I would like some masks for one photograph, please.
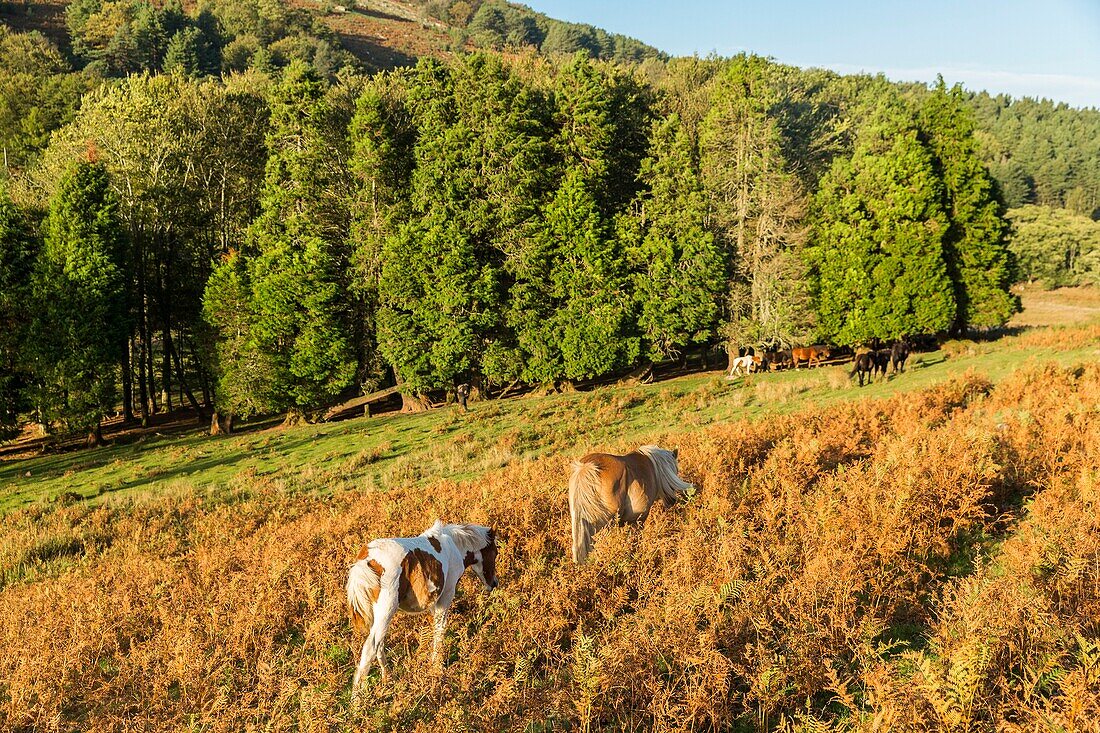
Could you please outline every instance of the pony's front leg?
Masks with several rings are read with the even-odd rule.
[[[431,661],[432,665],[438,669],[442,669],[443,665],[443,661],[441,655],[442,647],[445,635],[445,631],[447,620],[448,612],[445,608],[440,610],[435,614],[434,623],[433,644],[432,648]]]

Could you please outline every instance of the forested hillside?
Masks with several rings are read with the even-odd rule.
[[[1018,308],[1007,288],[1018,274],[1003,197],[1088,212],[1097,151],[1054,134],[1063,124],[1087,131],[1093,112],[1019,113],[1031,126],[1027,134],[998,133],[1023,103],[999,104],[995,126],[979,98],[941,85],[930,88],[785,66],[757,57],[669,60],[635,42],[496,2],[320,8],[217,0],[198,7],[125,1],[80,0],[67,6],[61,48],[40,35],[0,29],[0,141],[4,150],[4,189],[0,203],[0,362],[0,421],[95,431],[103,415],[117,408],[143,420],[182,401],[204,416],[307,412],[348,394],[397,383],[410,408],[461,381],[491,392],[518,384],[557,387],[722,345],[862,342],[997,327]],[[334,27],[351,13],[395,14],[417,12],[426,34],[456,31],[448,48],[393,71],[371,73]],[[1028,185],[1010,192],[991,158],[996,139],[998,166],[1026,170]],[[1050,155],[1072,161],[1061,179],[1029,145],[1048,138]],[[1050,283],[1083,278],[1085,255],[1069,277],[1056,261]]]

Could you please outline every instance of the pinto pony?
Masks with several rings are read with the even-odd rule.
[[[572,548],[574,563],[582,564],[591,550],[593,536],[615,518],[621,524],[643,522],[658,496],[669,507],[682,498],[693,487],[678,476],[677,452],[660,448],[654,445],[646,445],[625,456],[592,453],[573,463],[569,484],[569,501],[572,524]]]
[[[731,379],[740,374],[747,375],[756,371],[758,363],[753,355],[745,355],[731,360],[730,367],[727,378]]]
[[[446,524],[438,521],[418,537],[375,539],[361,551],[350,569],[347,585],[347,597],[352,626],[367,636],[354,677],[352,692],[356,697],[372,662],[377,659],[384,678],[387,673],[384,656],[384,639],[391,621],[399,610],[410,614],[430,613],[434,618],[433,663],[438,659],[446,624],[448,609],[454,599],[457,583],[467,568],[472,568],[488,592],[497,587],[495,563],[497,554],[496,538],[491,528],[471,524]]]

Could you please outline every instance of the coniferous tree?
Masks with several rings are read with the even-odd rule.
[[[575,168],[566,171],[562,184],[546,208],[542,226],[523,255],[521,275],[514,288],[511,321],[515,326],[520,347],[524,355],[524,380],[547,385],[558,379],[590,378],[633,363],[639,355],[640,344],[633,332],[632,303],[627,293],[628,282],[619,246],[585,181],[584,173]]]
[[[6,191],[0,189],[0,442],[18,435],[18,419],[20,412],[28,407],[26,389],[28,385],[27,362],[27,340],[30,310],[27,306],[32,295],[31,280],[35,252],[34,240],[22,214],[8,197]]]
[[[201,68],[199,49],[200,32],[196,28],[186,27],[177,32],[171,39],[168,44],[164,60],[164,72],[178,74],[188,77],[194,77],[199,75]]]
[[[409,189],[414,160],[415,127],[406,103],[407,88],[401,77],[394,75],[379,75],[370,80],[357,101],[356,111],[350,126],[353,149],[350,166],[357,183],[356,199],[353,205],[351,263],[354,273],[352,289],[354,341],[358,354],[360,384],[376,386],[383,377],[377,338],[377,316],[379,305],[379,280],[387,238],[408,216]]]
[[[38,401],[47,420],[60,420],[67,428],[88,429],[91,442],[99,442],[102,417],[116,405],[118,372],[129,330],[124,272],[126,267],[123,228],[109,184],[107,168],[101,163],[83,162],[63,181],[51,204],[45,227],[45,238],[35,271],[35,317],[32,325],[33,369],[38,386]]]
[[[270,392],[277,383],[275,375],[279,367],[275,362],[277,357],[259,341],[253,327],[256,322],[246,260],[236,251],[230,251],[214,270],[207,283],[203,303],[203,317],[217,335],[214,369],[218,380],[215,389],[218,410],[226,420],[225,425],[231,431],[234,417],[246,418],[269,409],[279,402],[279,396]]]
[[[708,112],[700,129],[703,178],[715,216],[716,230],[726,254],[731,277],[728,287],[728,311],[723,329],[730,349],[746,343],[791,343],[804,338],[810,325],[805,275],[799,254],[805,231],[806,196],[784,151],[784,132],[778,107],[789,96],[782,91],[768,62],[758,57],[738,57],[715,83]]]
[[[536,212],[545,171],[546,146],[541,96],[530,94],[496,58],[476,54],[448,68],[434,61],[422,62],[409,82],[407,105],[415,129],[414,166],[408,181],[408,202],[393,209],[379,269],[379,345],[410,396],[451,385],[458,377],[501,381],[516,372],[511,336],[502,320],[506,287],[504,260],[525,241],[524,233]],[[388,155],[377,161],[386,166],[400,161]],[[414,408],[417,402],[410,398],[405,406]],[[372,156],[386,151],[374,146]]]
[[[143,69],[154,71],[160,69],[166,48],[166,35],[158,11],[149,2],[139,2],[135,7],[132,23],[132,31],[136,53],[135,62]]]
[[[933,91],[923,102],[920,118],[943,181],[944,208],[948,218],[948,228],[943,241],[945,259],[954,289],[956,304],[954,330],[959,333],[969,328],[987,328],[1003,325],[1019,307],[1017,299],[1009,290],[1013,275],[1012,257],[1006,241],[1008,226],[992,178],[976,154],[973,115],[965,108],[961,86],[947,90],[941,78]]]
[[[324,86],[303,63],[292,63],[273,95],[268,140],[269,155],[260,215],[249,230],[248,288],[250,293],[251,343],[270,367],[256,380],[247,380],[254,390],[245,400],[257,409],[267,411],[288,410],[288,420],[295,420],[302,411],[339,392],[351,382],[356,367],[345,329],[345,298],[340,277],[346,262],[346,234],[332,210],[347,203],[332,199],[340,187],[339,162],[332,159],[331,110],[326,102]]]
[[[725,258],[708,225],[709,209],[699,170],[697,150],[676,114],[654,124],[651,156],[643,163],[642,180],[648,185],[648,194],[641,199],[641,221],[636,243],[630,250],[639,330],[644,340],[648,358],[655,360],[679,355],[685,347],[710,342],[716,334],[719,307],[726,284]]]
[[[932,157],[902,109],[887,105],[860,133],[852,158],[838,158],[822,181],[814,203],[814,232],[806,254],[811,267],[821,334],[838,344],[855,344],[871,339],[944,332],[955,322],[955,300],[944,257],[943,240],[949,223],[942,209],[942,184],[935,171]]]
[[[560,162],[560,180],[531,236],[525,239],[509,262],[514,278],[508,321],[517,337],[525,381],[548,385],[559,379],[589,378],[632,364],[639,355],[640,343],[635,332],[634,305],[622,245],[616,237],[616,218],[636,191],[637,163],[642,154],[634,149],[634,129],[646,119],[644,107],[622,93],[621,79],[604,73],[584,57],[577,54],[562,71],[555,85],[555,114],[560,129],[555,142]]]

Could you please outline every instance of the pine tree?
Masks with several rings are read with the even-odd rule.
[[[203,301],[203,318],[217,336],[214,368],[218,381],[215,389],[217,410],[227,417],[230,426],[234,417],[246,418],[266,410],[279,403],[279,396],[270,392],[271,388],[279,382],[276,376],[278,355],[264,349],[256,337],[253,326],[256,316],[252,308],[252,296],[245,259],[236,251],[230,251],[215,268],[207,283]]]
[[[410,81],[406,104],[416,139],[405,204],[372,176],[372,201],[393,201],[383,226],[390,232],[383,245],[379,275],[379,344],[409,396],[452,385],[456,379],[496,382],[516,377],[514,342],[502,318],[506,285],[504,262],[522,247],[546,185],[548,148],[542,97],[527,90],[496,57],[476,54],[448,68],[435,61],[423,61]],[[393,156],[405,146],[402,122],[389,143],[384,137],[365,148],[363,161],[374,160],[371,166],[397,170],[397,182],[403,177],[401,156]],[[384,130],[391,116],[386,112],[379,121]],[[405,406],[416,407],[416,400],[408,399]]]
[[[976,150],[973,114],[966,109],[961,87],[957,85],[948,92],[942,79],[923,103],[919,119],[936,160],[938,171],[943,180],[944,207],[949,223],[944,239],[944,255],[953,286],[957,307],[953,330],[959,333],[969,328],[988,328],[1003,325],[1019,307],[1016,297],[1010,293],[1013,265],[1007,242],[1008,225],[991,176],[978,157]]]
[[[942,184],[935,172],[932,155],[922,143],[904,110],[887,104],[861,132],[851,159],[838,158],[823,180],[814,201],[814,230],[807,256],[811,267],[821,334],[839,344],[855,344],[871,339],[944,332],[955,322],[955,301],[944,257],[943,240],[949,224],[942,208]]]
[[[510,320],[514,325],[525,362],[523,377],[528,382],[548,384],[560,378],[573,379],[591,378],[631,364],[640,356],[640,341],[633,332],[634,316],[623,257],[611,227],[602,214],[594,196],[589,191],[585,172],[574,167],[566,171],[560,187],[546,208],[541,227],[524,253],[514,289]]]
[[[324,86],[304,63],[294,62],[273,94],[268,142],[269,153],[260,215],[247,233],[251,251],[248,265],[253,341],[270,365],[248,401],[264,411],[288,410],[288,421],[349,385],[356,365],[347,338],[344,318],[346,298],[340,279],[346,264],[346,225],[335,210],[345,210],[347,204],[337,197],[342,185],[339,161],[333,161],[332,113],[326,102]]]
[[[129,330],[125,297],[125,254],[123,229],[105,165],[86,161],[65,178],[52,201],[45,227],[45,236],[35,275],[35,319],[32,325],[33,369],[40,388],[38,398],[46,419],[59,419],[66,427],[89,430],[90,440],[99,441],[101,419],[116,404],[118,371]]]
[[[164,62],[164,72],[174,74],[178,74],[188,77],[195,77],[199,75],[201,69],[199,53],[200,32],[194,27],[185,27],[172,36],[168,44]]]
[[[649,188],[648,194],[641,199],[639,242],[629,250],[639,326],[649,358],[656,360],[679,355],[685,347],[709,342],[715,336],[720,303],[726,287],[725,257],[707,225],[709,208],[700,177],[697,150],[676,114],[654,124],[651,157],[643,163],[642,178]]]
[[[524,380],[545,385],[560,379],[590,378],[632,364],[640,354],[640,342],[635,332],[634,304],[622,244],[617,237],[616,220],[637,191],[638,164],[644,153],[645,134],[639,147],[635,130],[646,122],[646,106],[632,96],[630,84],[614,74],[605,73],[579,54],[564,67],[555,81],[554,116],[559,130],[554,143],[559,164],[551,170],[554,181],[539,219],[530,221],[532,233],[511,249],[507,264],[513,277],[507,322],[516,336]]]
[[[17,435],[19,413],[28,406],[26,401],[27,373],[27,332],[30,310],[28,306],[31,296],[31,279],[34,257],[34,242],[22,214],[8,197],[6,191],[0,189],[0,442]]]
[[[142,69],[149,71],[155,71],[161,68],[161,63],[166,49],[165,34],[158,11],[149,2],[140,2],[135,5],[133,19],[131,23],[132,33],[136,50],[136,61]]]

